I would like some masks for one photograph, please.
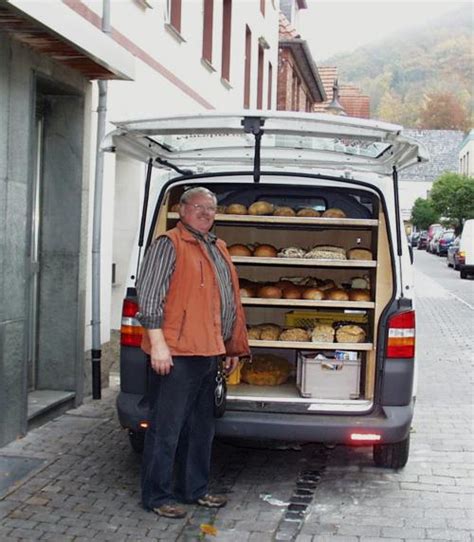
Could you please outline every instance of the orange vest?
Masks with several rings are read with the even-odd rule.
[[[240,356],[249,354],[248,339],[243,308],[241,303],[238,277],[224,241],[217,239],[216,244],[227,263],[230,271],[235,299],[236,315],[232,336],[224,345],[221,333],[221,305],[220,292],[214,265],[206,247],[193,236],[182,224],[178,223],[176,227],[165,233],[172,241],[176,252],[176,262],[175,269],[171,277],[168,292],[165,299],[162,329],[168,347],[174,356],[211,356],[215,355]],[[145,329],[142,346],[146,353],[150,354],[150,342]]]

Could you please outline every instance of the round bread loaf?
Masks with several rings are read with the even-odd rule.
[[[237,203],[233,203],[226,207],[225,212],[226,214],[245,215],[247,214],[247,208],[245,205]]]
[[[339,327],[336,331],[336,342],[341,343],[361,343],[365,341],[366,335],[364,330],[360,326],[354,325],[344,325]]]
[[[334,338],[335,332],[334,328],[329,324],[316,324],[314,328],[311,333],[311,338],[312,342],[334,342]]]
[[[295,284],[289,280],[283,279],[281,279],[275,283],[275,287],[276,286],[280,288],[284,291],[287,288],[291,288],[295,287]]]
[[[347,256],[349,260],[371,260],[373,259],[372,252],[368,249],[356,247],[355,248],[349,249],[347,252]]]
[[[284,330],[280,335],[279,338],[280,341],[292,341],[305,342],[309,340],[308,332],[304,329],[300,328],[292,328]]]
[[[240,286],[240,294],[241,298],[252,298],[256,296],[256,291],[254,287],[248,285],[246,286]]]
[[[312,208],[302,208],[297,211],[296,216],[301,217],[317,217],[322,216],[320,212]]]
[[[353,290],[349,290],[349,299],[352,301],[369,301],[371,300],[370,291],[366,289],[351,289]]]
[[[268,244],[262,244],[260,245],[259,245],[254,249],[253,256],[258,257],[277,257],[277,253],[278,253],[277,249],[273,246]]]
[[[324,211],[322,215],[323,217],[332,218],[346,218],[346,215],[344,211],[338,208],[330,208],[325,211]]]
[[[274,207],[271,203],[263,201],[259,201],[254,203],[248,208],[248,214],[251,215],[270,215],[274,212]]]
[[[228,247],[228,251],[231,256],[252,256],[252,252],[251,251],[246,245],[240,244],[235,244]]]
[[[319,289],[325,291],[334,288],[336,288],[336,286],[335,282],[331,279],[323,279],[318,286]]]
[[[257,291],[257,297],[264,298],[272,298],[277,299],[282,297],[282,290],[279,288],[273,285],[267,285],[260,287]]]
[[[241,370],[241,380],[252,385],[256,385],[273,386],[283,384],[288,378],[291,372],[291,364],[284,358],[271,354],[255,354],[250,362],[245,362]]]
[[[261,331],[260,340],[275,341],[279,340],[280,333],[281,331],[279,327],[263,327]]]
[[[291,286],[283,289],[283,298],[288,299],[299,299],[302,297],[302,293],[298,287],[296,286]]]
[[[262,330],[257,326],[252,326],[247,330],[249,340],[260,340],[260,338]]]
[[[348,292],[342,289],[338,288],[332,288],[330,289],[325,291],[324,294],[324,299],[328,300],[332,300],[345,301],[349,300],[349,296]]]
[[[311,288],[306,288],[302,293],[302,297],[303,299],[312,300],[320,300],[324,299],[324,292],[318,288],[310,287]]]
[[[280,207],[276,207],[272,214],[275,216],[287,216],[294,217],[296,214],[294,210],[290,207],[286,206],[282,206]]]

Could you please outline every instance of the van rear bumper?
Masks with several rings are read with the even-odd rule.
[[[414,408],[413,402],[405,406],[384,406],[370,414],[349,416],[329,414],[291,414],[229,410],[225,413],[224,417],[217,420],[216,433],[220,436],[250,439],[269,439],[293,441],[350,444],[350,434],[354,432],[365,433],[377,433],[381,435],[381,442],[385,443],[398,442],[405,439],[409,434]],[[122,427],[137,431],[141,430],[139,423],[147,420],[148,409],[142,395],[120,392],[117,398],[117,410],[120,423]]]

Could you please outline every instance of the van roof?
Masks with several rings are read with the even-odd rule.
[[[201,171],[221,170],[226,167],[245,169],[253,168],[258,159],[262,169],[287,168],[294,170],[313,170],[317,168],[349,172],[368,172],[386,175],[392,173],[394,167],[400,170],[428,159],[428,153],[420,143],[403,135],[401,126],[378,121],[313,113],[247,111],[233,114],[211,113],[114,122],[116,129],[104,139],[102,150],[122,152],[144,162],[151,160],[155,166],[189,171],[197,168]]]

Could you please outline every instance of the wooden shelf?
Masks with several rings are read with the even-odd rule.
[[[344,301],[324,300],[283,299],[253,298],[245,297],[241,299],[243,306],[265,306],[288,307],[301,307],[308,308],[319,307],[330,308],[361,309],[375,309],[375,302]]]
[[[346,260],[324,259],[294,258],[267,257],[265,258],[261,257],[233,256],[232,261],[236,264],[269,265],[278,266],[309,267],[329,267],[352,268],[375,268],[378,263],[374,260]]]
[[[253,347],[289,349],[306,350],[340,350],[363,351],[369,351],[373,349],[373,343],[339,343],[299,341],[278,341],[256,340],[249,340],[249,345]]]
[[[244,215],[215,214],[215,222],[222,223],[230,222],[232,223],[236,222],[252,224],[274,224],[297,225],[309,225],[332,226],[344,227],[348,226],[353,227],[378,227],[378,220],[374,219],[333,218],[315,217],[294,217],[272,216]],[[172,212],[168,212],[168,219],[179,219],[178,213]]]

